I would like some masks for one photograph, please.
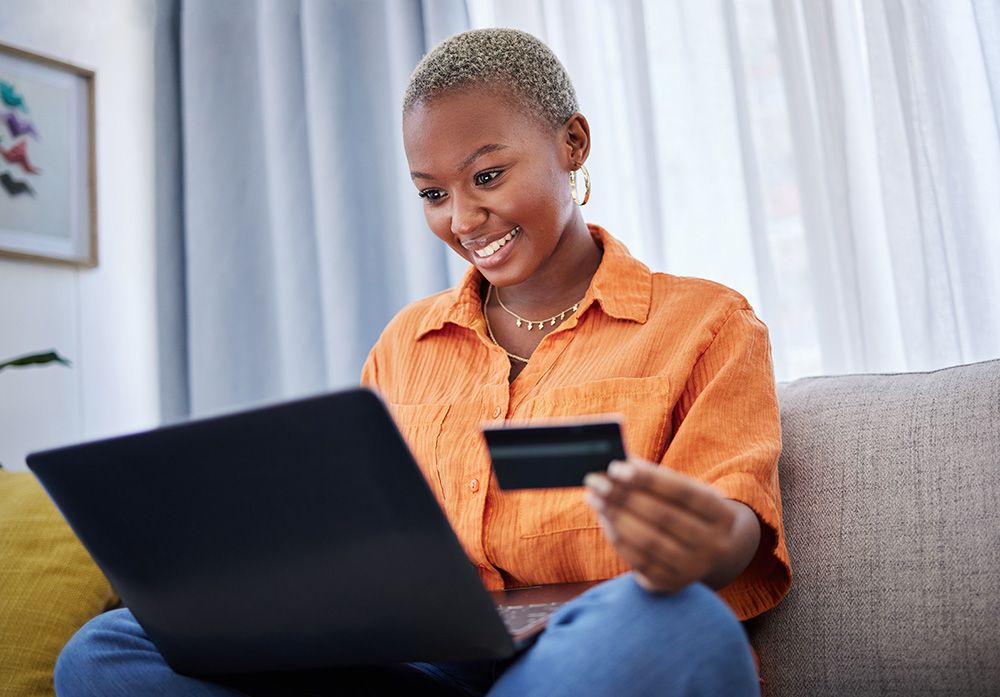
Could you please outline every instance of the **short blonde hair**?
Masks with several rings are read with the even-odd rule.
[[[463,32],[444,40],[424,56],[411,75],[403,100],[403,113],[417,103],[431,100],[434,96],[447,90],[474,87],[508,89],[531,111],[554,127],[561,125],[578,109],[576,93],[564,67],[548,46],[530,34],[515,29],[491,28]]]

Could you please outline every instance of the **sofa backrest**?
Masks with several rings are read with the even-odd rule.
[[[923,373],[840,376],[802,379],[779,387],[783,436],[780,470],[785,524],[793,574],[793,587],[780,606],[749,624],[752,640],[762,659],[765,696],[812,695],[1000,695],[1000,360]]]

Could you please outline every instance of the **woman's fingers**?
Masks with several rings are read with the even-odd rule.
[[[706,536],[714,534],[715,527],[688,511],[645,491],[628,487],[612,485],[612,489],[605,501],[606,515],[613,518],[618,510],[627,510],[685,546],[694,549],[701,545]]]
[[[637,575],[641,584],[649,591],[665,591],[678,590],[691,581],[670,563],[670,556],[655,553],[644,545],[634,542],[632,530],[622,528],[620,520],[614,523],[599,515],[600,524],[619,555]]]
[[[707,536],[713,538],[730,533],[734,520],[734,513],[719,493],[703,484],[687,477],[664,470],[660,476],[673,479],[675,488],[690,486],[697,489],[704,487],[709,491],[703,493],[707,502],[701,511],[697,511],[688,506],[679,504],[676,497],[665,497],[661,495],[662,487],[641,488],[649,481],[644,476],[625,482],[599,473],[591,473],[584,482],[595,495],[600,506],[610,510],[627,509],[689,546],[699,546]]]
[[[603,513],[606,520],[613,526],[615,535],[618,541],[637,550],[650,559],[658,559],[671,566],[670,561],[691,555],[690,550],[673,537],[626,509],[606,509]]]
[[[721,522],[731,525],[733,518],[733,513],[726,504],[722,496],[712,487],[698,480],[663,467],[639,460],[634,459],[626,461],[614,461],[608,469],[607,477],[613,485],[612,498],[632,490],[644,491],[655,497],[669,502],[712,524]]]

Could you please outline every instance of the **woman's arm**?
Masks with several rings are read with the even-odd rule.
[[[757,515],[744,503],[730,499],[724,499],[725,503],[733,509],[736,517],[731,532],[732,543],[729,554],[725,555],[717,569],[701,580],[713,589],[719,589],[727,585],[745,570],[755,555],[761,540],[761,526]]]
[[[741,620],[756,616],[777,604],[790,587],[791,575],[781,518],[781,504],[777,465],[780,452],[780,419],[766,328],[748,307],[740,307],[727,315],[689,372],[681,395],[672,408],[673,436],[659,464],[631,461],[608,472],[606,492],[596,491],[591,502],[601,510],[604,527],[624,560],[638,570],[641,582],[653,589],[672,589],[697,580],[715,587]]]

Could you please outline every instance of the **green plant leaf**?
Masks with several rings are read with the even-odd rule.
[[[0,370],[10,367],[22,367],[38,365],[42,365],[55,362],[67,366],[71,365],[70,361],[60,356],[54,351],[49,351],[25,355],[4,361],[0,361]]]

